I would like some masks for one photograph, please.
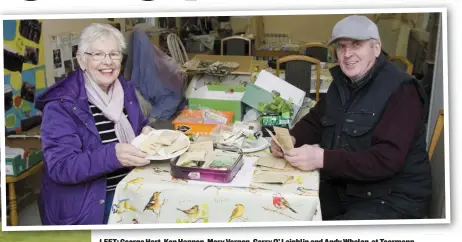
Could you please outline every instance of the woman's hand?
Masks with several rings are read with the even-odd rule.
[[[146,158],[147,154],[146,154],[131,144],[122,143],[118,143],[115,145],[116,155],[121,165],[125,167],[135,167],[148,165],[151,162],[147,159]]]
[[[141,133],[146,135],[150,133],[148,132],[154,131],[152,130],[156,130],[150,126],[147,126],[143,127],[143,128]]]

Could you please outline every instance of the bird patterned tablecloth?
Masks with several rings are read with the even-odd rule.
[[[124,178],[118,185],[115,192],[109,224],[128,224],[137,223],[144,224],[167,223],[212,223],[235,222],[268,222],[291,221],[305,221],[322,220],[318,195],[319,181],[319,171],[309,172],[291,171],[289,180],[282,185],[273,185],[253,182],[249,188],[227,187],[219,187],[214,185],[190,184],[185,180],[176,179],[171,177],[169,163],[155,161],[151,165],[135,169]],[[260,155],[268,155],[268,151],[266,150],[246,158],[257,160]]]

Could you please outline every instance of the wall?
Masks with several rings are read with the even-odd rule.
[[[427,129],[427,147],[428,147],[438,115],[440,109],[444,108],[444,91],[443,89],[444,85],[443,81],[443,51],[442,46],[441,19],[440,17],[440,22],[438,30],[437,45],[437,51],[436,49],[434,72],[433,78],[432,91],[430,99],[429,118]],[[444,111],[447,112],[447,110]]]
[[[300,41],[305,42],[325,42],[330,38],[332,29],[337,22],[348,15],[344,14],[336,15],[297,15],[263,16],[264,30],[265,33],[289,33],[293,43],[294,42]],[[53,20],[43,20],[44,45],[46,64],[46,78],[48,86],[53,83],[54,79],[51,44],[51,36],[73,32],[78,33],[87,25],[94,22],[109,22],[106,18],[100,19],[75,19]],[[245,32],[249,23],[249,19],[245,17],[231,17],[231,25],[234,32]],[[115,22],[121,23],[122,29],[124,31],[125,19],[115,19]],[[368,14],[367,17],[375,20],[375,14]]]
[[[303,41],[304,42],[325,42],[330,38],[333,27],[341,19],[350,15],[342,14],[336,15],[289,15],[267,16],[263,16],[264,30],[265,33],[276,33],[289,34],[293,42]],[[245,31],[248,23],[248,20],[244,18],[231,18],[231,25],[234,32],[238,32]],[[374,15],[366,15],[367,16],[374,20]]]
[[[267,16],[263,16],[264,28],[264,33],[279,33],[291,35],[292,42],[325,42],[330,38],[333,27],[337,22],[345,17],[349,16],[349,14],[331,14],[327,15],[289,15]],[[426,22],[428,19],[429,14],[419,13],[404,13],[399,16],[405,19],[410,19],[419,27],[426,26]],[[231,25],[234,32],[245,32],[248,25],[248,19],[241,17],[231,17]],[[381,18],[400,18],[395,14],[380,14]],[[363,14],[375,22],[376,20],[377,14]]]
[[[89,24],[94,23],[107,23],[112,22],[107,19],[100,18],[102,19],[49,19],[43,20],[42,29],[44,45],[45,56],[46,74],[47,86],[53,85],[54,81],[53,54],[51,45],[52,41],[51,37],[56,36],[62,34],[67,34],[73,32],[79,34],[82,29]],[[114,23],[115,22],[120,22],[123,30],[123,26],[122,19],[115,19]]]
[[[330,39],[333,27],[340,20],[350,15],[293,15],[291,16],[265,16],[263,19],[264,23],[265,33],[288,33],[292,40],[292,42],[296,42],[300,41],[305,42],[326,42]],[[365,15],[369,17],[373,15]]]
[[[41,27],[43,23],[39,20],[4,20],[3,25],[4,41],[3,39],[5,64],[4,67],[4,79],[5,89],[10,92],[5,93],[5,127],[7,132],[18,133],[39,121],[36,117],[38,113],[34,106],[34,98],[45,90],[46,86],[45,79],[45,66],[43,42],[43,31]]]

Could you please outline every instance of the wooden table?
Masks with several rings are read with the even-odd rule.
[[[17,176],[6,176],[6,184],[8,184],[9,188],[9,194],[10,216],[10,221],[12,226],[17,226],[18,224],[17,198],[16,197],[15,183],[25,179],[26,178],[30,176],[35,174],[41,170],[43,166],[43,161],[40,161],[40,162],[36,164],[30,168],[19,175]]]
[[[187,53],[188,57],[189,60],[193,59],[196,55],[213,55],[213,51],[205,51],[207,52],[197,53],[191,53],[193,52],[189,53],[189,52]]]
[[[279,58],[291,55],[297,55],[301,54],[297,51],[282,51],[264,50],[256,50],[255,53],[255,55],[257,58],[262,57],[268,57]]]

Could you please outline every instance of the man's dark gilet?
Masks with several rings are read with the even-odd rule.
[[[331,70],[334,80],[326,95],[326,106],[325,115],[320,119],[324,129],[321,143],[321,147],[327,149],[341,149],[352,152],[366,150],[372,146],[372,135],[375,127],[381,119],[382,114],[386,108],[389,99],[393,93],[405,83],[412,83],[417,86],[421,94],[422,101],[425,105],[427,100],[423,90],[416,80],[406,73],[398,69],[392,64],[385,60],[382,54],[367,78],[357,92],[347,100],[348,88],[345,77],[338,66]],[[338,182],[343,185],[345,194],[355,197],[366,198],[379,198],[386,200],[395,197],[392,203],[408,212],[414,209],[413,214],[420,217],[431,192],[431,175],[430,166],[426,149],[425,127],[422,121],[420,131],[415,137],[404,164],[400,171],[391,178],[370,182],[363,182],[344,180]],[[409,207],[409,203],[422,203],[413,208]],[[322,174],[322,180],[330,179]]]

